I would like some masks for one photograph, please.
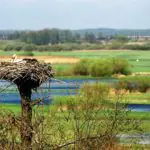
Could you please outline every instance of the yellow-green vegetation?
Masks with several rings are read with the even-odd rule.
[[[150,88],[150,77],[146,76],[137,76],[131,77],[133,76],[129,77],[128,77],[120,79],[119,83],[116,84],[116,88],[121,89],[125,89],[130,91],[128,92],[137,92],[135,91],[143,92],[147,92]]]
[[[81,51],[69,52],[65,51],[61,52],[50,52],[49,55],[54,56],[65,56],[70,57],[87,58],[97,58],[101,59],[106,58],[106,59],[110,58],[114,58],[118,57],[124,59],[126,59],[130,65],[132,73],[133,72],[150,72],[150,55],[149,51],[138,51],[120,50],[115,51],[109,50],[105,51],[101,50],[96,50],[98,51]],[[49,53],[45,53],[46,55]],[[44,53],[43,54],[44,56]],[[71,65],[70,66],[71,68]]]
[[[0,40],[0,49],[6,51],[10,51],[14,50],[18,51],[22,50],[31,51],[62,51],[67,50],[65,51],[80,50],[96,50],[105,49],[116,50],[120,49],[137,50],[150,50],[150,43],[148,42],[144,42],[140,45],[139,46],[138,42],[133,44],[132,43],[128,44],[129,40],[127,37],[124,37],[124,39],[120,39],[116,37],[116,39],[114,36],[114,39],[109,41],[110,42],[105,41],[105,44],[102,44],[99,40],[97,41],[87,38],[81,40],[81,39],[76,41],[75,38],[70,37],[63,41],[59,41],[55,40],[58,38],[51,39],[47,39],[45,42],[45,36],[44,39],[39,39],[41,38],[40,36],[36,37],[35,35],[32,37],[26,37],[26,33],[20,40]],[[21,40],[25,38],[25,37],[27,38],[24,42],[24,40]],[[40,35],[39,32],[38,35]]]
[[[123,98],[124,102],[136,104],[150,104],[150,93],[145,93],[135,92],[131,93],[125,92]]]
[[[74,64],[69,65],[71,64],[52,64],[52,66],[54,69],[56,73],[55,75],[60,77],[63,76],[73,76],[72,66],[73,68]]]
[[[33,122],[33,137],[32,146],[36,148],[58,149],[62,148],[67,149],[65,148],[71,149],[74,147],[77,149],[91,149],[104,148],[112,148],[112,145],[118,144],[118,139],[117,141],[116,135],[123,133],[133,134],[134,133],[140,133],[142,129],[141,122],[130,118],[129,112],[125,110],[124,105],[117,105],[121,97],[116,95],[116,101],[110,104],[111,100],[109,93],[110,87],[106,85],[96,84],[91,85],[85,84],[81,89],[79,95],[66,98],[66,104],[59,103],[55,104],[48,109],[45,113],[41,105],[40,107],[34,110],[32,124]],[[19,128],[20,130],[19,121],[19,116],[12,113],[3,109],[1,109],[0,112],[1,122],[1,126],[2,132],[0,132],[0,140],[6,141],[10,141],[15,143],[20,141]]]
[[[130,69],[130,65],[128,64],[127,60],[119,58],[112,58],[110,59],[82,59],[77,63],[72,66],[72,68],[69,68],[69,66],[65,65],[64,66],[65,69],[60,69],[63,68],[59,66],[55,66],[56,70],[56,75],[71,75],[88,76],[99,77],[110,76],[114,74],[122,74],[127,75],[131,73]]]
[[[42,56],[40,55],[49,56],[59,56],[83,58],[108,58],[117,57],[122,58],[127,60],[131,66],[131,71],[134,72],[150,72],[150,55],[149,51],[144,51],[136,50],[132,51],[128,50],[106,50],[88,51],[61,51],[57,52],[51,51],[45,51],[39,52],[41,51],[35,51],[33,50],[32,52],[24,51],[0,51],[0,55],[2,56],[5,55],[12,55],[15,53],[18,55],[27,55]],[[69,68],[69,65],[68,66]],[[71,68],[71,65],[70,66]]]
[[[114,135],[120,133],[127,133],[150,132],[149,125],[150,114],[147,112],[127,112],[124,108],[124,103],[129,103],[150,104],[149,86],[150,81],[149,77],[146,76],[142,77],[130,77],[122,78],[117,86],[117,90],[112,90],[110,86],[105,84],[101,85],[97,83],[92,85],[83,85],[78,96],[55,97],[51,106],[42,106],[35,107],[33,115],[34,132],[33,133],[33,146],[37,146],[42,149],[42,145],[49,147],[59,148],[65,144],[71,142],[71,144],[63,148],[72,148],[72,144],[79,148],[85,148],[89,142],[88,137],[100,137],[104,135],[108,138],[107,131],[109,135]],[[79,52],[40,52],[34,51],[30,52],[24,51],[15,51],[7,52],[8,55],[15,53],[20,55],[37,56],[41,55],[62,56],[83,58],[78,64],[53,64],[53,66],[56,71],[56,75],[60,76],[70,76],[79,75],[87,78],[91,77],[108,76],[119,73],[127,75],[130,73],[129,67],[132,72],[150,72],[150,53],[147,51],[107,51],[97,50],[99,51]],[[0,105],[2,112],[0,115],[0,126],[3,131],[0,135],[0,140],[8,140],[20,143],[19,127],[17,123],[13,125],[14,117],[19,122],[21,110],[20,105],[7,105],[7,104]],[[87,146],[95,146],[99,145],[102,146],[103,141],[110,141],[107,139],[99,138],[98,143],[92,142]],[[2,51],[1,50],[0,55],[5,55],[7,53]],[[117,107],[119,103],[123,103],[122,107]]]

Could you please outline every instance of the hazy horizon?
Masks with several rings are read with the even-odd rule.
[[[53,28],[77,30],[99,28],[122,29],[150,29],[150,20],[149,16],[150,12],[150,0],[91,0],[45,0],[41,1],[41,0],[0,0],[0,15],[1,21],[0,26],[0,30],[38,30],[46,28]]]

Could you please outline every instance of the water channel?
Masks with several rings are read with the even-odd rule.
[[[54,96],[66,96],[73,95],[77,94],[77,90],[85,83],[92,83],[96,82],[105,83],[113,83],[118,82],[118,79],[111,78],[108,78],[104,79],[65,79],[57,80],[54,79],[50,81],[48,81],[40,86],[40,87],[37,91],[33,91],[32,98],[33,100],[38,98],[42,98],[45,97],[45,104],[50,103]],[[0,93],[0,103],[11,104],[19,104],[20,102],[20,97],[18,93],[17,87],[15,85],[3,80],[0,80],[0,88],[1,86]],[[127,108],[132,111],[145,112],[150,112],[150,104],[127,104]]]
[[[53,80],[49,81],[41,85],[41,87],[36,91],[34,92],[33,90],[32,98],[33,100],[39,98],[44,97],[48,97],[46,98],[45,99],[45,104],[50,103],[54,96],[66,96],[73,95],[77,94],[77,90],[81,87],[82,84],[87,83],[93,83],[97,82],[106,83],[113,83],[118,82],[118,79],[113,79],[109,78],[107,79],[103,79],[99,80],[95,79],[71,79]],[[18,93],[17,87],[15,85],[5,81],[1,80],[0,81],[0,103],[3,104],[20,104],[20,97]],[[131,143],[130,139],[138,139],[138,143],[141,144],[150,144],[150,133],[145,133],[138,135],[120,135],[117,136],[124,142],[125,140],[126,142],[130,141]],[[141,112],[150,112],[150,103],[149,105],[143,104],[127,104],[127,108],[132,111]]]

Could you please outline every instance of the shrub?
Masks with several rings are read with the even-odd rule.
[[[112,75],[113,71],[113,68],[110,60],[102,59],[98,60],[95,60],[90,64],[89,69],[89,74],[94,77],[104,76],[108,76]]]
[[[56,44],[49,47],[54,51],[62,51],[63,49],[61,45]]]
[[[90,62],[90,60],[88,59],[84,59],[80,60],[80,62],[76,63],[73,68],[73,73],[76,75],[89,75],[88,69]]]
[[[22,50],[22,48],[24,44],[20,42],[13,42],[15,43],[6,44],[4,48],[5,51],[9,51],[14,50],[18,51]]]
[[[127,75],[131,74],[131,72],[129,68],[129,64],[127,60],[120,58],[113,58],[112,61],[113,70],[113,74],[122,74]]]
[[[133,44],[131,45],[124,45],[123,47],[124,49],[137,50],[150,50],[150,44],[139,45],[137,44]]]
[[[23,44],[22,50],[30,51],[35,50],[37,50],[37,46],[33,44],[25,44],[24,46]]]
[[[24,52],[20,52],[19,55],[26,56],[34,56],[34,53],[31,51],[22,51]]]
[[[71,68],[68,68],[64,69],[61,67],[57,67],[55,71],[56,71],[56,74],[54,75],[59,76],[72,76],[73,74],[73,72]]]
[[[107,101],[108,100],[108,96],[110,91],[110,86],[107,84],[93,83],[95,84],[83,84],[80,90],[80,93],[84,95],[84,96],[88,98],[92,98],[94,102],[95,101],[96,103],[96,100],[99,101],[102,99]]]
[[[130,113],[125,109],[123,104],[117,104],[121,100],[121,96],[116,96],[113,102],[109,94],[109,88],[107,85],[103,85],[96,83],[92,85],[85,84],[81,89],[79,94],[75,96],[71,96],[61,97],[54,102],[52,106],[35,106],[32,116],[32,145],[31,149],[80,149],[89,150],[96,149],[94,150],[103,149],[118,149],[119,141],[117,136],[124,133],[131,134],[135,132],[140,134],[141,132],[140,120],[136,120],[129,117]],[[10,111],[4,109],[0,109],[0,139],[1,143],[0,145],[0,149],[25,149],[23,144],[21,145],[20,123],[22,122],[24,118],[20,117],[20,113],[16,114]],[[108,102],[112,103],[111,108]]]
[[[105,49],[112,49],[116,50],[117,49],[121,49],[122,47],[122,43],[114,41],[110,44],[107,44],[105,47]]]
[[[18,51],[22,50],[23,45],[21,44],[15,44],[17,45],[13,45],[13,49]]]
[[[116,88],[129,90],[131,92],[137,91],[142,92],[144,93],[148,91],[149,88],[150,90],[150,78],[145,76],[139,76],[135,77],[129,77],[120,79],[119,83],[116,84]]]
[[[9,45],[4,46],[4,51],[9,51],[13,50],[13,46],[8,44]]]
[[[127,36],[119,35],[118,35],[115,37],[116,41],[117,41],[121,43],[127,43],[129,40]]]
[[[113,74],[119,74],[117,73],[127,75],[131,73],[130,68],[129,70],[129,65],[127,61],[128,60],[126,60],[119,58],[115,58],[113,59],[108,59],[110,60],[104,59],[81,59],[78,63],[74,65],[73,69],[72,70],[74,71],[72,71],[74,75],[90,75],[94,77],[107,76],[111,76]]]
[[[67,149],[85,149],[89,150],[96,149],[117,149],[112,147],[113,143],[117,143],[118,141],[116,138],[118,134],[125,133],[125,132],[132,133],[136,131],[140,131],[139,123],[135,120],[129,118],[128,112],[123,105],[117,103],[121,100],[120,96],[116,96],[113,102],[109,94],[109,88],[107,85],[103,85],[96,83],[91,85],[85,84],[82,86],[79,94],[75,96],[71,96],[59,99],[55,103],[56,108],[55,112],[50,111],[48,114],[48,118],[44,121],[45,125],[43,129],[48,136],[45,136],[45,140],[43,145],[46,145],[50,143],[56,147],[51,149],[58,149],[62,148]],[[112,103],[111,108],[108,102]],[[59,146],[61,145],[65,145],[65,147]],[[71,143],[69,147],[68,143]],[[56,146],[58,143],[59,147]],[[36,134],[39,132],[35,132]],[[72,143],[70,141],[74,141]],[[38,143],[41,144],[41,142]]]

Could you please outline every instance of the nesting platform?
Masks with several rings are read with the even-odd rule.
[[[30,59],[26,60],[26,59],[22,62],[17,63],[11,62],[0,62],[0,79],[6,80],[15,84],[18,86],[27,86],[32,89],[35,88],[39,87],[42,83],[48,80],[48,79],[53,77],[54,73],[51,66],[50,65],[45,63],[41,63],[34,59],[35,60]]]
[[[32,118],[32,107],[42,101],[40,100],[38,100],[34,101],[34,103],[31,101],[32,89],[36,89],[37,88],[44,82],[53,77],[54,73],[51,66],[45,63],[41,63],[39,62],[35,59],[23,59],[22,61],[16,62],[1,62],[0,65],[0,79],[6,80],[11,82],[17,85],[20,94],[21,100],[21,125],[20,129],[21,141],[21,147],[25,150],[32,150],[32,138],[33,134],[32,129],[33,131]]]

